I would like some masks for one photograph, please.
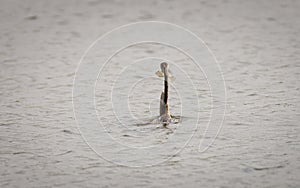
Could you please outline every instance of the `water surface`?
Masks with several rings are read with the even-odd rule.
[[[188,1],[107,1],[14,1],[2,0],[0,8],[0,45],[0,88],[1,104],[0,123],[0,187],[213,187],[299,187],[300,162],[299,131],[299,37],[300,25],[298,21],[300,5],[298,1]],[[189,66],[188,59],[171,50],[152,45],[142,45],[116,56],[96,84],[95,91],[95,102],[100,121],[118,142],[103,141],[107,146],[102,152],[111,160],[123,163],[122,156],[117,155],[120,143],[137,148],[141,147],[160,146],[159,150],[143,154],[146,161],[154,159],[161,163],[157,166],[138,168],[130,168],[113,164],[100,157],[86,144],[78,131],[72,108],[72,90],[74,74],[80,58],[86,49],[97,37],[114,28],[127,23],[147,20],[158,20],[171,22],[185,27],[191,30],[204,40],[213,51],[221,65],[226,83],[227,95],[227,107],[226,118],[221,131],[212,146],[204,152],[199,153],[198,146],[201,139],[210,139],[203,137],[203,130],[208,120],[211,107],[209,89],[203,74]],[[172,59],[171,67],[176,78],[170,90],[170,102],[172,114],[180,117],[181,121],[166,128],[151,122],[158,114],[159,95],[162,90],[162,81],[155,76],[160,60],[143,58],[158,55]],[[175,88],[191,96],[185,101],[193,101],[194,93],[189,88],[188,80],[184,81],[184,74],[174,63],[181,65],[195,83],[195,90],[200,94],[199,127],[197,132],[185,146],[185,141],[193,131],[195,117],[181,113],[181,97],[177,95]],[[116,106],[118,116],[125,125],[121,124],[114,118],[111,104],[118,105],[122,104],[122,92],[126,92],[131,105],[130,117],[121,107]],[[135,63],[130,58],[141,60],[145,66],[128,66],[117,82],[113,79],[124,67],[120,62],[127,64]],[[136,158],[142,155],[127,155],[127,161],[141,165]],[[114,82],[113,103],[106,99]],[[127,92],[128,86],[136,86]],[[110,49],[104,49],[100,53],[105,53]],[[147,83],[149,87],[143,87]]]

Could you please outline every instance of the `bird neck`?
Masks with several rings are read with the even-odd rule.
[[[168,98],[168,77],[165,71],[164,87],[164,103],[167,104]]]

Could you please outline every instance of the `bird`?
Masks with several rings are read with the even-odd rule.
[[[168,89],[169,75],[170,77],[169,70],[168,72],[169,67],[168,63],[164,62],[163,62],[160,64],[161,72],[159,70],[156,74],[161,77],[164,77],[164,91],[161,93],[160,98],[160,122],[161,120],[164,125],[170,124],[169,123],[171,120],[171,116],[169,111],[168,98]]]

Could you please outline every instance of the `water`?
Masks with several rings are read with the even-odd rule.
[[[0,119],[0,161],[0,187],[166,187],[300,187],[299,130],[299,37],[300,25],[298,21],[300,4],[296,1],[238,1],[192,1],[188,3],[181,1],[149,1],[141,3],[140,1],[89,1],[85,2],[65,1],[34,2],[29,0],[20,2],[4,0],[1,4],[0,67],[1,108]],[[95,104],[98,117],[105,128],[118,142],[103,139],[101,133],[96,141],[102,141],[100,158],[84,141],[77,128],[72,105],[72,90],[74,74],[79,61],[85,50],[97,37],[118,26],[132,22],[146,20],[159,20],[171,22],[186,27],[202,38],[213,51],[220,63],[226,83],[227,95],[227,108],[225,120],[221,131],[212,146],[204,152],[199,152],[198,147],[201,139],[207,139],[203,135],[211,108],[211,94],[203,73],[194,70],[190,65],[189,60],[173,50],[152,44],[136,46],[114,58],[95,84]],[[171,58],[170,69],[176,78],[172,83],[175,87],[170,89],[170,111],[180,122],[164,128],[154,121],[158,114],[160,92],[162,91],[162,80],[155,76],[160,60],[156,59],[142,59],[149,56],[161,56]],[[199,94],[200,111],[196,111],[199,115],[199,130],[194,127],[195,115],[181,110],[182,100],[186,101],[193,112],[195,94],[186,89],[191,85],[176,65],[181,65],[195,83],[195,89]],[[123,93],[128,94],[131,114],[124,110],[122,100]],[[123,164],[141,166],[156,162],[160,165],[137,168],[127,167]],[[135,153],[136,148],[149,147],[146,153]],[[136,65],[128,66],[116,82],[117,73],[131,63]],[[119,123],[111,110],[113,108],[124,125]],[[141,59],[143,66],[138,63],[132,62],[131,59]],[[133,146],[128,150],[121,148],[121,144]],[[179,97],[179,92],[186,92],[184,96],[191,97]],[[108,49],[104,49],[98,53],[107,53]],[[196,129],[196,134],[186,143]],[[112,95],[113,102],[106,100]],[[110,95],[112,85],[115,91]],[[130,91],[128,86],[134,86]],[[147,83],[150,87],[143,87]]]

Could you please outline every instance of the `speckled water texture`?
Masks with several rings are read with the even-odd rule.
[[[0,5],[0,111],[0,187],[235,187],[300,187],[300,156],[299,115],[300,47],[300,1],[295,0],[253,1],[224,0],[210,1],[182,1],[178,0],[158,1],[124,1],[118,0],[96,1],[67,1],[1,0]],[[151,20],[164,21],[179,25],[192,31],[205,41],[219,61],[226,84],[227,95],[226,116],[222,129],[214,143],[207,151],[200,153],[197,146],[202,135],[197,135],[178,153],[159,165],[150,167],[132,168],[116,165],[102,159],[85,143],[79,132],[74,118],[72,102],[72,89],[75,72],[81,57],[90,44],[100,36],[116,27],[133,22]],[[167,129],[151,124],[140,127],[135,124],[119,134],[114,134],[116,130],[121,130],[107,119],[112,114],[105,105],[109,102],[101,94],[104,84],[95,86],[97,109],[106,128],[112,127],[111,134],[119,138],[124,137],[127,144],[137,145],[145,143],[131,136],[135,129],[153,133],[155,139],[146,141],[153,145],[166,144],[171,137],[178,136],[174,127],[179,130],[189,118],[183,118],[181,122]],[[129,96],[132,106],[132,115],[138,118],[142,113],[150,115],[146,119],[158,114],[151,108],[157,109],[162,86],[155,87],[158,80],[150,80],[154,87],[145,87],[149,97],[154,97],[153,102],[144,103],[143,95],[135,90]],[[170,102],[172,113],[180,114],[180,98],[171,88]],[[155,46],[141,46],[149,55],[161,50]],[[169,157],[169,150],[164,153],[151,153],[145,157],[157,156],[163,160]],[[202,96],[203,104],[209,97],[207,85],[203,84]],[[112,65],[105,74],[108,81],[114,74]],[[141,78],[153,68],[149,67],[138,73]],[[187,74],[204,76],[190,70]],[[160,65],[154,65],[153,76],[158,69]],[[202,106],[203,114],[207,115],[206,106]],[[112,159],[117,160],[122,156],[113,155]],[[181,82],[178,78],[173,85]],[[206,116],[200,121],[207,121]],[[121,84],[119,90],[126,86]],[[109,147],[104,151],[110,151]],[[131,66],[128,71],[133,70]]]

